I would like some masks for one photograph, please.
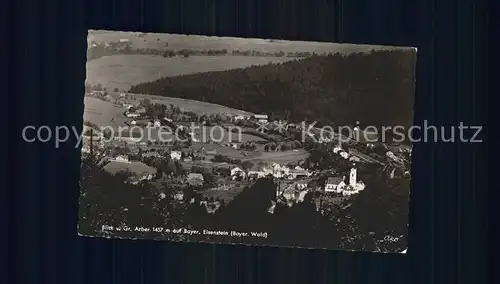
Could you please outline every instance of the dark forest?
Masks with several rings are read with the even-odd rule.
[[[265,113],[276,119],[285,119],[293,121],[317,121],[319,125],[355,125],[358,121],[360,125],[372,125],[376,127],[400,125],[407,127],[413,125],[413,109],[415,85],[415,68],[416,54],[414,50],[385,50],[343,55],[312,56],[308,58],[277,64],[272,64],[225,71],[201,73],[160,79],[156,81],[132,86],[130,92],[198,100],[222,105],[255,113]]]

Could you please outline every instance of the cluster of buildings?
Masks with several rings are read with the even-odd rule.
[[[360,161],[359,157],[355,156],[348,152],[342,149],[340,146],[336,146],[333,150],[334,153],[339,155],[340,156],[344,159],[348,160],[352,162],[360,162]]]
[[[99,99],[104,100],[106,99],[107,93],[104,91],[100,91],[95,90],[91,91],[92,92],[86,94],[87,96]]]
[[[325,192],[333,192],[344,195],[344,196],[348,196],[359,193],[361,191],[365,189],[365,185],[362,180],[357,180],[357,168],[351,168],[349,178],[350,179],[346,180],[345,176],[341,177],[330,177],[326,180],[325,185]]]
[[[291,184],[283,185],[279,183],[277,188],[276,195],[277,199],[285,202],[290,205],[294,203],[292,202],[298,203],[303,202],[306,195],[311,189],[308,186],[312,179],[306,178],[307,179],[302,179],[295,181]]]
[[[234,116],[233,117],[233,121],[236,122],[244,120],[251,120],[255,122],[262,123],[268,123],[269,119],[268,115],[264,114],[255,114],[251,116],[238,115]]]
[[[299,178],[311,177],[312,173],[311,172],[298,166],[294,168],[290,168],[285,165],[281,165],[277,163],[273,163],[269,166],[260,167],[254,167],[246,171],[237,166],[230,169],[230,175],[234,181],[237,178],[259,179],[268,176],[272,176],[277,179],[286,179],[293,180]]]
[[[124,104],[123,106],[126,110],[126,111],[125,115],[129,118],[138,118],[143,117],[146,113],[146,109],[143,107],[141,107],[137,108],[130,104]]]

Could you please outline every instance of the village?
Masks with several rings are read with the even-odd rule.
[[[301,134],[300,123],[272,120],[267,114],[233,114],[227,113],[205,114],[182,109],[177,106],[157,103],[147,98],[139,99],[133,94],[101,91],[89,91],[86,96],[121,108],[121,113],[111,119],[110,125],[114,127],[122,126],[129,130],[118,133],[107,131],[91,121],[84,121],[82,155],[95,155],[100,152],[109,162],[105,169],[115,174],[126,173],[128,182],[133,184],[148,183],[157,184],[159,189],[167,183],[173,191],[158,193],[163,197],[170,193],[172,199],[179,203],[194,202],[185,192],[195,191],[204,196],[203,203],[209,213],[213,213],[221,206],[230,202],[233,197],[260,178],[272,178],[276,184],[276,201],[290,205],[302,202],[307,192],[315,192],[317,211],[328,204],[338,204],[364,190],[367,186],[360,173],[365,164],[371,164],[384,169],[388,180],[409,174],[407,157],[411,154],[411,149],[397,146],[391,148],[382,143],[369,143],[353,137],[345,146],[332,139],[322,139],[314,141],[302,141],[298,138]],[[333,145],[329,147],[322,146],[333,158],[326,162],[312,160],[306,148],[317,147],[310,144]],[[171,137],[159,137],[159,130],[162,126],[172,129]],[[138,134],[133,129],[147,130],[148,138]],[[267,125],[267,132],[258,131],[262,125]],[[241,133],[234,133],[237,127]],[[357,127],[355,131],[363,131]]]

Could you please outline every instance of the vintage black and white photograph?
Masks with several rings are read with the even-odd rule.
[[[110,238],[308,248],[395,253],[406,253],[407,247],[411,170],[413,110],[414,105],[416,48],[405,47],[290,41],[274,39],[255,39],[89,30],[88,42],[81,151],[80,204],[78,231],[81,236]]]

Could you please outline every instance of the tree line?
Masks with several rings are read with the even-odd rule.
[[[123,54],[134,55],[153,55],[167,57],[175,57],[177,56],[187,58],[191,56],[220,56],[229,55],[238,56],[271,57],[293,57],[298,58],[319,55],[318,53],[312,52],[295,52],[273,51],[269,52],[256,50],[235,50],[229,51],[226,49],[208,49],[204,50],[188,49],[151,48],[133,48],[129,42],[125,43],[121,43],[108,43],[108,46],[100,44],[95,46],[90,47],[87,51],[87,60],[94,60],[106,56]],[[324,55],[328,53],[320,53]]]

